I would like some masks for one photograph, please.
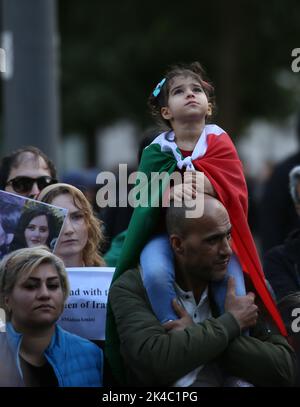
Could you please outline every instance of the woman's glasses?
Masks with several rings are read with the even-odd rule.
[[[6,182],[6,185],[11,185],[16,193],[26,193],[30,192],[35,182],[40,190],[44,189],[47,186],[58,182],[57,180],[49,176],[42,176],[37,178],[33,178],[25,176],[18,176]]]

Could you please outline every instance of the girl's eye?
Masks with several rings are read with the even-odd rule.
[[[49,230],[46,228],[40,228],[40,232],[43,233],[47,232]]]
[[[182,93],[182,89],[176,89],[173,93],[174,95]]]
[[[31,225],[30,224],[27,228],[28,230],[33,231],[35,230],[35,226]]]
[[[199,93],[203,92],[203,89],[201,87],[196,87],[195,89],[194,87],[194,92],[201,92]]]

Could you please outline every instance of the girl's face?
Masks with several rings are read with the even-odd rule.
[[[48,221],[46,215],[41,215],[32,219],[26,228],[24,234],[27,247],[33,247],[41,245],[46,245],[47,240],[49,236],[49,232]]]
[[[56,322],[63,310],[64,304],[64,298],[61,284],[57,270],[52,264],[45,263],[39,266],[29,275],[21,276],[16,282],[12,291],[5,299],[6,305],[11,314],[11,320],[14,327],[21,332],[30,328],[44,328],[52,326]]]
[[[58,196],[53,199],[51,203],[56,206],[68,209],[68,214],[64,224],[63,229],[58,242],[55,250],[55,254],[62,258],[66,258],[71,256],[82,255],[83,250],[87,244],[88,238],[88,228],[87,223],[84,216],[83,210],[79,207],[75,206],[73,198],[69,193],[65,193]]]
[[[170,85],[168,100],[168,106],[162,107],[161,112],[163,118],[170,121],[171,123],[179,122],[186,123],[192,121],[198,121],[203,120],[204,122],[207,115],[211,114],[211,108],[206,95],[201,85],[194,77],[187,76],[178,76],[173,78]]]

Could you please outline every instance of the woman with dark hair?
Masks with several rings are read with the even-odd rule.
[[[52,249],[58,236],[57,227],[57,222],[55,217],[51,210],[46,208],[26,208],[20,218],[15,234],[14,238],[10,247],[10,252],[21,248],[41,246],[41,245],[45,245]]]

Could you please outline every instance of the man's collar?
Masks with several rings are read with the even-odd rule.
[[[174,285],[175,291],[179,298],[183,299],[181,300],[186,300],[192,298],[195,300],[194,295],[192,291],[184,291],[175,281]],[[198,302],[197,306],[200,305],[200,306],[207,300],[208,296],[208,286],[207,286],[202,293],[199,303]]]

